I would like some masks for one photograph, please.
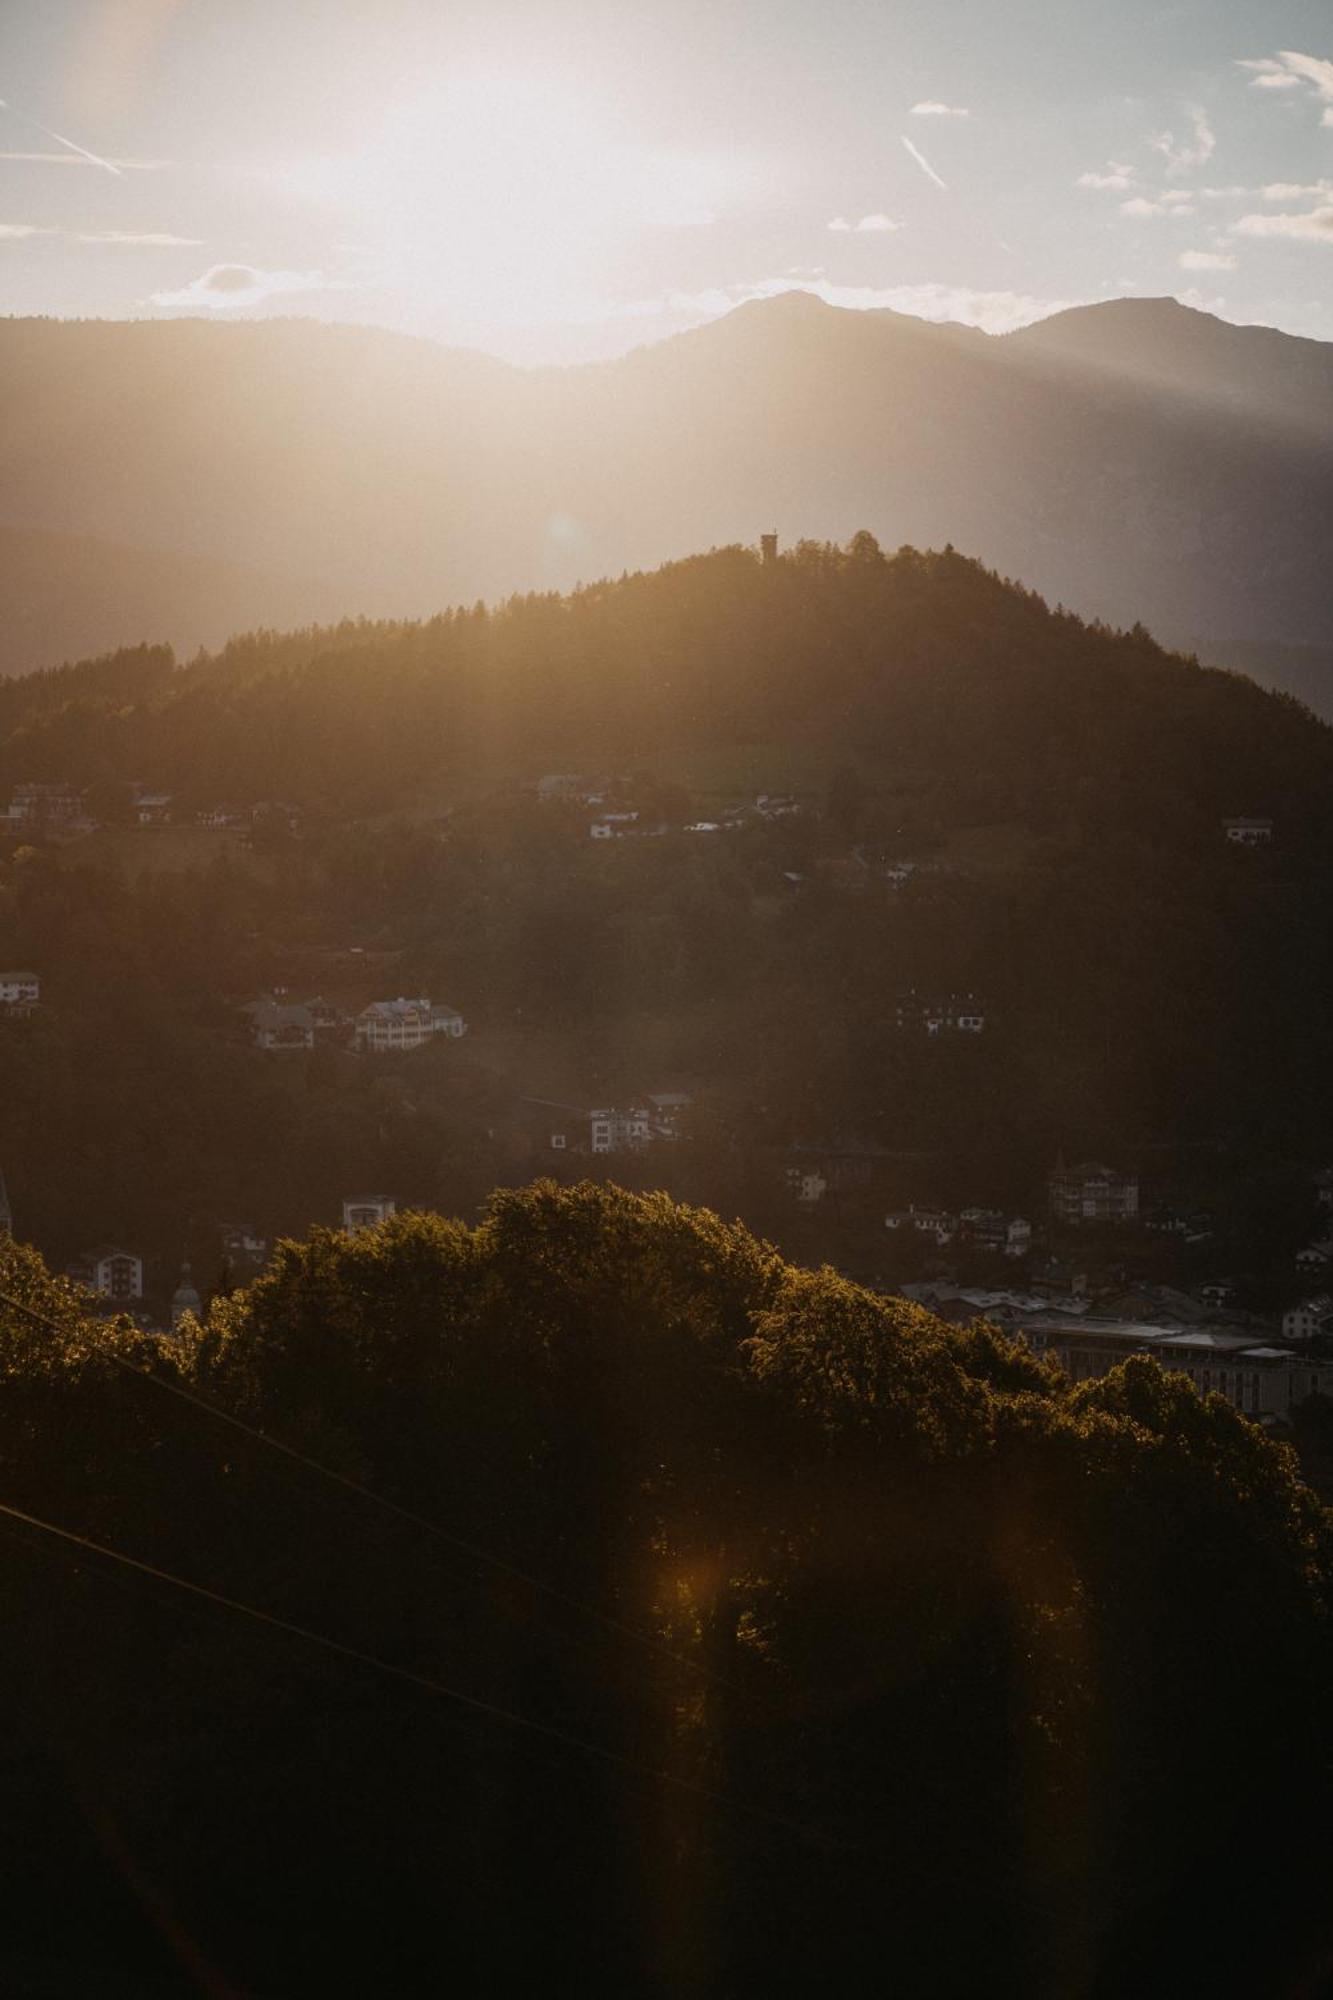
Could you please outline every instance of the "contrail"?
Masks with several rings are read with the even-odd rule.
[[[111,162],[23,113],[6,100],[0,97],[0,109],[6,110],[41,134],[92,164],[120,178],[122,170]]]
[[[922,170],[939,188],[948,191],[948,185],[932,166],[911,138],[900,134],[903,145]]]

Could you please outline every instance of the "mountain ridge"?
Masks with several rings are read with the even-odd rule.
[[[956,545],[1092,617],[1145,621],[1174,641],[1205,630],[1242,642],[1319,643],[1333,615],[1320,526],[1333,511],[1333,347],[1260,328],[1240,328],[1174,302],[1116,300],[1074,309],[1002,336],[888,311],[857,312],[793,291],[746,303],[721,319],[611,361],[535,371],[407,335],[306,321],[0,321],[0,524],[311,579],[310,617],[426,615],[450,600],[556,587],[751,537],[762,528],[843,538],[864,523],[889,544]],[[0,646],[0,671],[43,665],[99,645],[82,611],[43,642],[22,602]],[[137,636],[190,649],[217,630],[175,600]],[[233,630],[273,621],[271,586],[238,588]],[[60,582],[70,610],[91,594],[73,553]]]

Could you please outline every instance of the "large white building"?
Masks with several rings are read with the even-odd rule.
[[[1056,1221],[1076,1225],[1087,1223],[1123,1223],[1137,1219],[1139,1204],[1139,1184],[1136,1176],[1121,1173],[1101,1163],[1086,1162],[1069,1169],[1059,1166],[1051,1176],[1048,1185],[1051,1213]]]
[[[355,1026],[356,1039],[359,1046],[373,1053],[398,1052],[414,1049],[441,1035],[456,1039],[466,1034],[467,1024],[457,1010],[433,1005],[427,996],[373,1002],[357,1016]]]
[[[1152,1355],[1165,1370],[1186,1375],[1201,1394],[1219,1393],[1247,1416],[1288,1418],[1294,1408],[1312,1394],[1333,1395],[1333,1359],[1309,1355],[1266,1341],[1261,1332],[1234,1325],[1164,1326],[1098,1315],[1071,1298],[1058,1304],[1030,1295],[926,1284],[904,1287],[905,1295],[955,1324],[987,1319],[1026,1343],[1038,1356],[1057,1362],[1075,1382],[1099,1377],[1132,1355]]]

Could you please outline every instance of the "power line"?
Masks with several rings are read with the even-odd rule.
[[[613,1767],[759,1819],[818,1845],[843,1845],[832,1836],[712,1788],[636,1760],[411,1669],[406,1668],[125,1553],[0,1500],[0,1515],[172,1588],[375,1671],[492,1720],[557,1743]]]
[[[695,1661],[595,1607],[576,1598],[424,1516],[310,1457],[304,1452],[197,1395],[180,1384],[137,1367],[116,1354],[101,1349],[101,1356],[124,1372],[149,1383],[307,1469],[410,1524],[472,1560],[483,1563],[602,1626],[606,1630],[749,1701],[752,1693],[705,1663]],[[11,1307],[58,1335],[66,1330],[46,1314],[7,1293],[0,1293],[0,1303]]]

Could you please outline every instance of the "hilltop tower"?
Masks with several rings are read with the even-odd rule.
[[[777,563],[778,557],[778,536],[776,532],[760,534],[761,559],[763,566],[771,566]]]

